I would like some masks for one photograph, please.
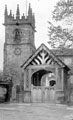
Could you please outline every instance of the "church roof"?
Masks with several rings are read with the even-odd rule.
[[[41,45],[32,56],[29,57],[26,62],[22,65],[20,66],[25,68],[30,65],[44,64],[52,64],[56,63],[60,66],[62,67],[66,67],[68,71],[69,69],[60,59],[55,56],[55,55],[46,45],[42,44]]]
[[[60,56],[69,56],[67,55],[72,56],[73,56],[73,49],[72,48],[70,49],[65,48],[61,50],[55,50],[53,49],[51,50],[55,55]]]
[[[53,49],[51,50],[56,56],[60,58],[62,57],[66,58],[64,57],[73,57],[73,48],[68,48],[70,49],[65,48],[61,50],[57,50]],[[70,70],[70,74],[72,74],[73,76],[73,65],[71,64],[72,65],[68,65],[68,66]]]

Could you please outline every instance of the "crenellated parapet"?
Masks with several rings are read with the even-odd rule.
[[[4,23],[5,27],[7,25],[15,25],[26,24],[30,24],[34,29],[35,27],[35,17],[33,13],[32,14],[32,9],[30,5],[29,3],[29,5],[28,14],[26,18],[23,12],[23,14],[20,18],[20,12],[19,5],[17,5],[16,16],[16,18],[13,13],[12,15],[12,11],[11,9],[9,14],[8,15],[7,6],[6,4],[5,6],[5,13],[4,14],[5,18]]]

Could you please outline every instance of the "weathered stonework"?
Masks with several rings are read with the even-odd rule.
[[[22,76],[22,72],[21,65],[34,53],[35,49],[34,40],[35,24],[35,19],[32,13],[32,9],[31,8],[29,4],[29,6],[28,15],[27,18],[25,18],[24,14],[20,20],[20,15],[19,6],[17,6],[16,18],[13,17],[11,13],[10,12],[10,16],[9,14],[8,16],[7,7],[5,7],[5,24],[4,22],[5,28],[5,35],[4,52],[4,75],[7,74],[12,76],[13,88],[12,92],[14,95],[14,91],[16,91],[16,87],[14,86],[22,84],[21,83]],[[14,96],[13,98],[14,100],[15,95],[12,96]]]

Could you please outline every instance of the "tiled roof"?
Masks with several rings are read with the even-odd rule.
[[[53,49],[52,51],[55,55],[61,57],[59,56],[64,56],[62,57],[67,56],[73,56],[73,49],[67,49],[59,50],[55,50]],[[70,74],[72,74],[73,76],[73,65],[67,67],[71,68],[70,69]]]
[[[61,56],[65,56],[70,55],[68,56],[73,56],[73,49],[66,49],[58,50],[52,49],[51,51],[56,55]]]

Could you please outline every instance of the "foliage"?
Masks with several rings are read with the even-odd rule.
[[[49,29],[48,33],[49,37],[50,40],[48,42],[51,46],[53,48],[58,48],[63,49],[61,48],[67,47],[68,48],[72,46],[73,42],[73,29],[71,30],[70,30],[67,28],[61,28],[63,27],[59,25],[57,26],[53,25],[50,21],[49,24]],[[55,7],[53,13],[52,11],[52,16],[53,20],[57,21],[56,22],[56,24],[59,20],[61,24],[62,20],[65,20],[65,17],[66,19],[65,23],[66,22],[67,24],[68,20],[70,24],[70,22],[69,18],[71,18],[71,22],[72,21],[73,11],[73,0],[61,0],[58,2],[57,3]],[[72,26],[72,22],[71,23]]]
[[[59,21],[73,14],[73,0],[66,0],[68,1],[64,0],[60,0],[56,5],[54,10],[53,13],[53,19],[56,19],[54,20]]]
[[[56,47],[60,48],[67,47],[71,47],[73,39],[73,30],[70,30],[70,31],[67,29],[62,29],[62,27],[60,26],[54,26],[50,21],[49,23],[49,31],[48,32],[50,40],[47,42],[52,46],[50,47],[56,48]]]

